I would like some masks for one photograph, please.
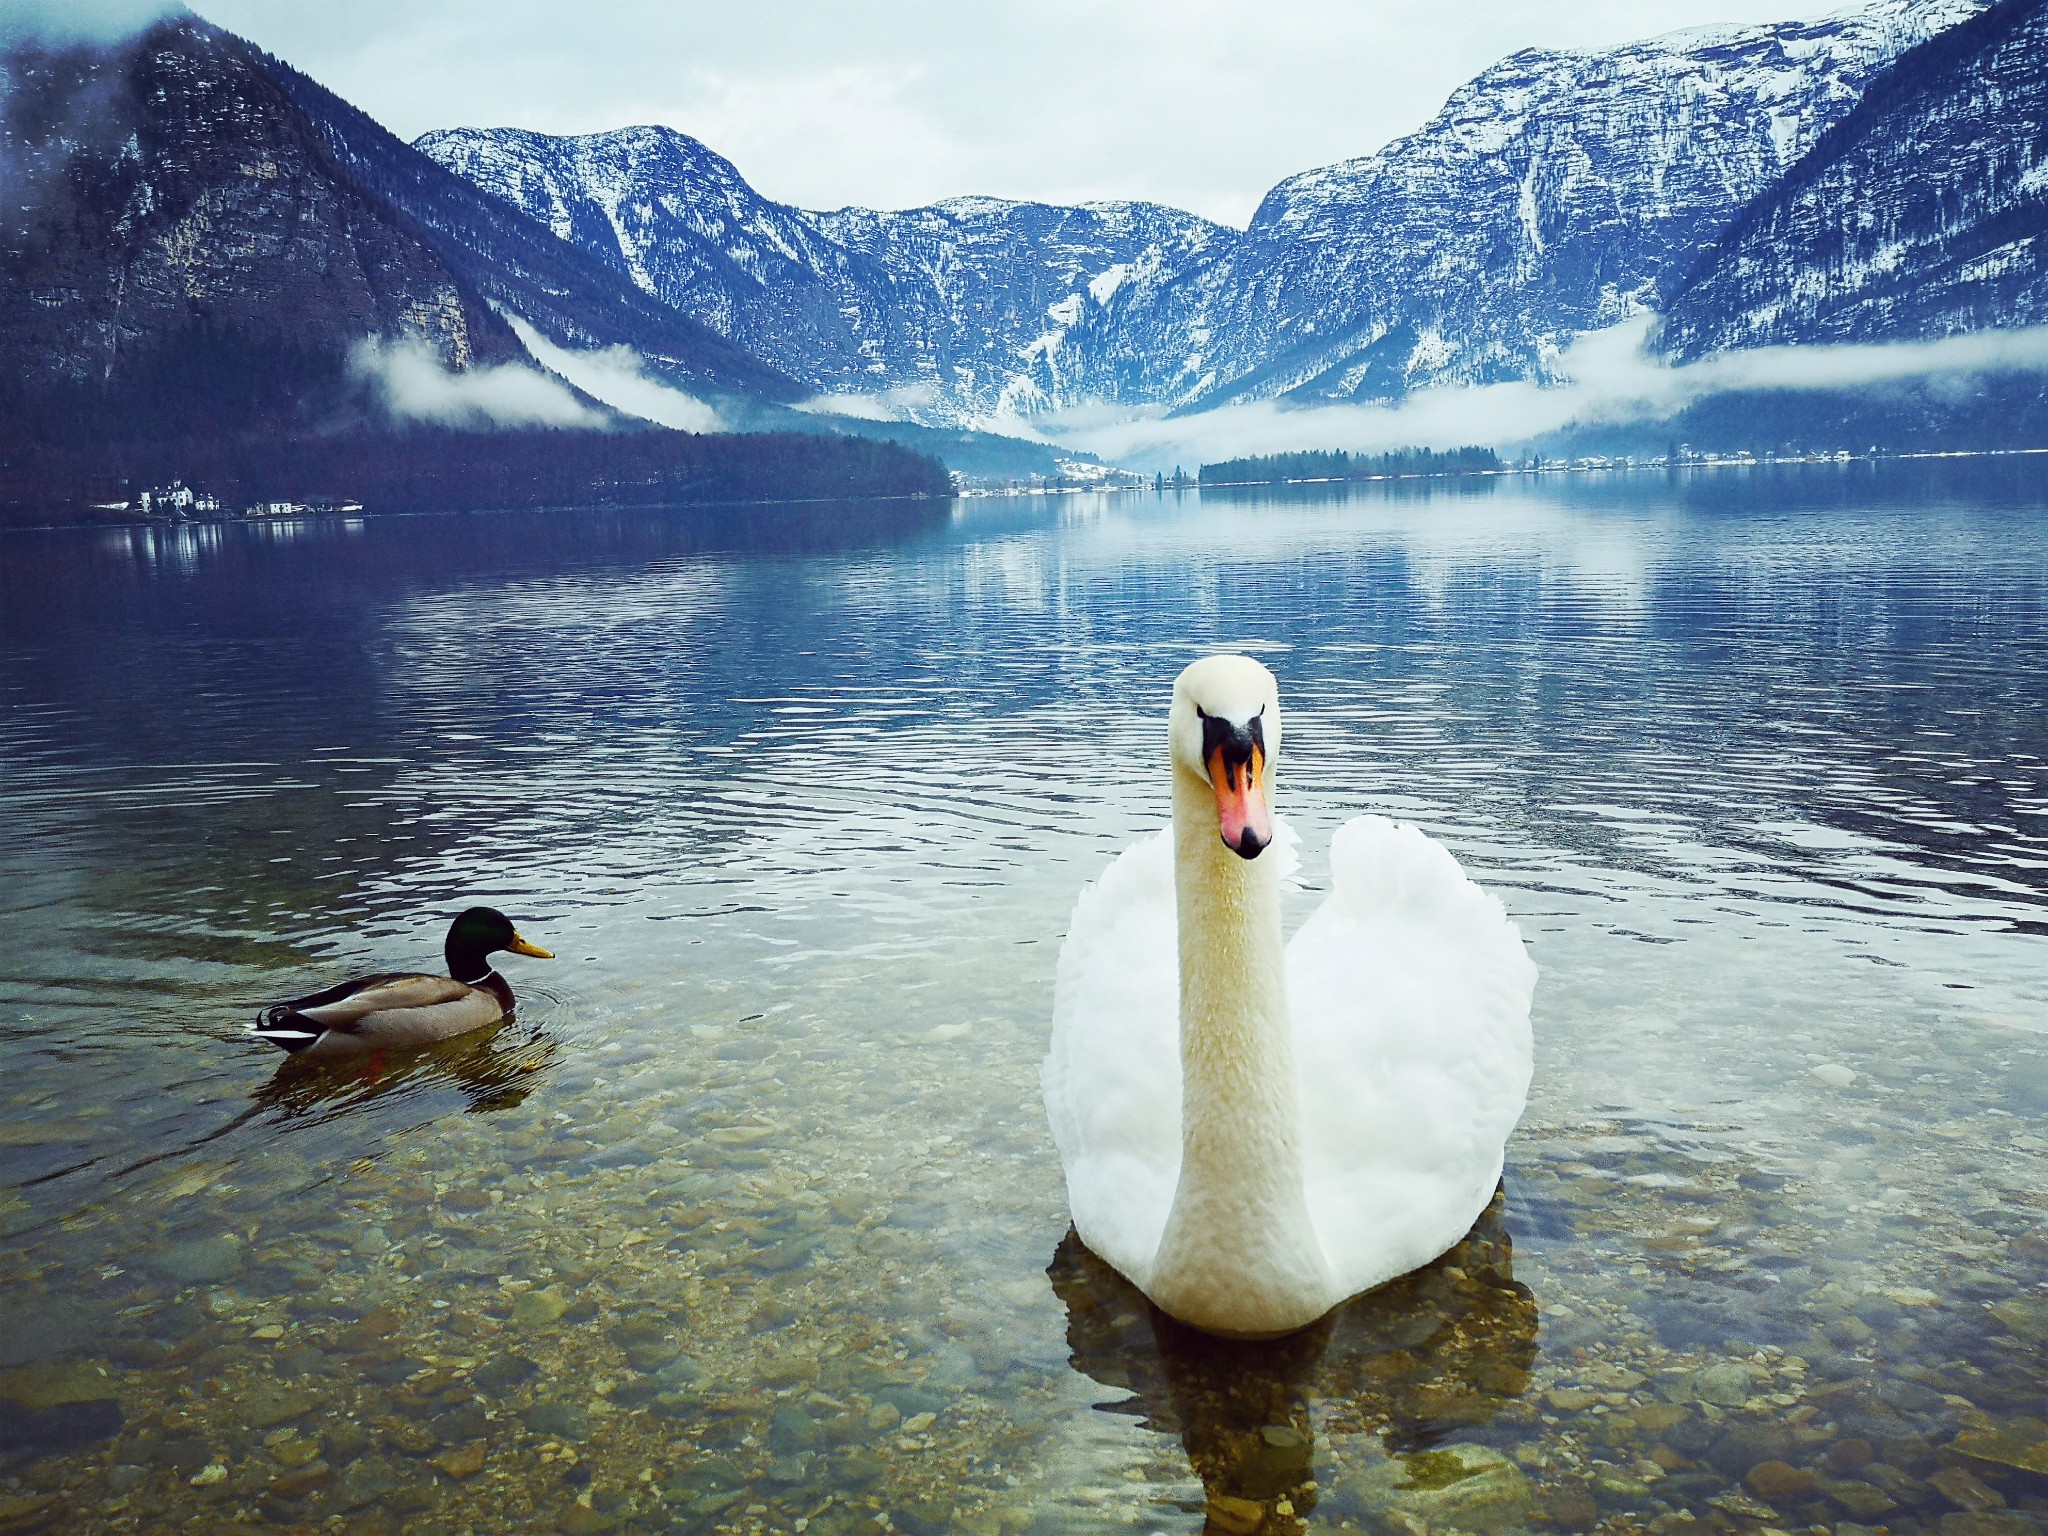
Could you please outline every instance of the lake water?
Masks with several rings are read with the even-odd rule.
[[[2048,470],[1996,462],[1465,482],[1390,490],[970,501],[950,506],[476,516],[11,535],[0,562],[0,1533],[208,1530],[904,1533],[1180,1532],[1872,1529],[1957,1536],[2048,1530]],[[1284,1345],[1222,1346],[1178,1333],[1072,1242],[1037,1085],[1057,949],[1077,890],[1166,809],[1161,716],[1177,669],[1214,647],[1250,649],[1276,669],[1288,713],[1279,803],[1306,835],[1305,917],[1333,827],[1361,810],[1417,821],[1507,902],[1539,965],[1536,1081],[1496,1208],[1451,1256]],[[448,915],[474,900],[500,906],[559,959],[503,963],[523,1003],[495,1035],[332,1072],[300,1071],[241,1033],[259,1006],[368,969],[436,968]]]

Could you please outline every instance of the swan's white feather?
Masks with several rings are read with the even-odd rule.
[[[1179,1173],[1181,1150],[1181,1091],[1173,831],[1169,826],[1129,847],[1079,896],[1057,966],[1051,1046],[1043,1068],[1044,1095],[1054,1139],[1067,1175],[1070,1209],[1078,1235],[1098,1256],[1141,1283],[1158,1248]]]
[[[1310,1210],[1342,1298],[1427,1263],[1459,1240],[1485,1207],[1499,1178],[1503,1145],[1523,1109],[1532,1064],[1528,1012],[1536,974],[1499,902],[1466,878],[1450,852],[1414,828],[1364,816],[1340,828],[1332,849],[1333,891],[1287,948],[1287,985],[1301,1089],[1302,1147]],[[1173,841],[1170,827],[1126,849],[1078,899],[1058,963],[1050,1050],[1042,1071],[1045,1099],[1078,1234],[1093,1251],[1142,1286],[1147,1282],[1174,1196],[1181,1159],[1181,1078]],[[1298,837],[1276,824],[1283,879],[1295,872]]]
[[[1488,1204],[1500,1176],[1503,1148],[1524,1107],[1533,1062],[1529,1013],[1537,971],[1499,901],[1466,877],[1451,852],[1412,826],[1361,816],[1338,830],[1331,851],[1333,890],[1287,948],[1288,995],[1301,1091],[1302,1151],[1310,1212],[1342,1295],[1353,1295],[1427,1263],[1459,1241]]]

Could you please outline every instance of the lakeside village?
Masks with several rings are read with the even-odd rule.
[[[282,500],[253,502],[239,509],[226,509],[218,497],[174,479],[169,485],[143,489],[134,500],[94,503],[94,510],[110,512],[135,512],[148,519],[178,522],[231,518],[254,519],[282,518],[331,513],[359,513],[365,509],[361,502],[318,498],[305,502]]]

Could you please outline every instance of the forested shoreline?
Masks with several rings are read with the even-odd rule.
[[[181,482],[218,501],[224,516],[258,503],[359,503],[366,513],[930,496],[951,495],[951,479],[937,461],[889,442],[797,433],[700,435],[663,430],[605,432],[575,429],[470,430],[422,426],[393,431],[353,430],[334,434],[225,438],[211,434],[157,441],[103,444],[18,442],[0,447],[0,525],[129,521],[141,515],[132,509],[142,490]]]
[[[1498,471],[1502,466],[1496,453],[1488,447],[1468,446],[1443,451],[1414,447],[1374,455],[1332,451],[1308,451],[1238,458],[1201,466],[1197,482],[1203,486],[1278,483],[1301,480],[1360,480],[1409,475],[1455,475]]]

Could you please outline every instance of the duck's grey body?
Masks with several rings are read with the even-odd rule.
[[[550,959],[548,952],[521,938],[501,913],[478,907],[455,919],[446,947],[450,976],[390,972],[362,978],[265,1010],[252,1032],[291,1054],[343,1056],[385,1048],[426,1045],[488,1026],[509,1015],[515,1005],[512,990],[484,956],[498,950]]]
[[[347,1055],[387,1047],[429,1044],[494,1023],[511,1012],[514,1001],[510,986],[494,972],[475,984],[422,974],[389,974],[369,977],[269,1010],[254,1032],[294,1054]]]

